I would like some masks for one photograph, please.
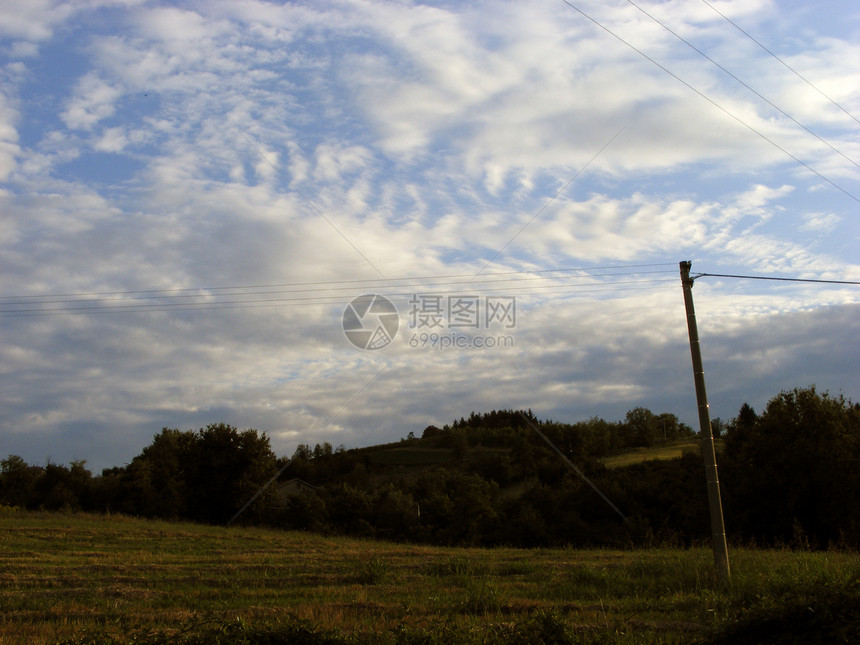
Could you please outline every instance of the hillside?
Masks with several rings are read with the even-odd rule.
[[[441,428],[430,426],[419,436],[411,434],[399,442],[350,450],[327,445],[299,446],[281,477],[285,480],[301,479],[315,487],[313,495],[282,499],[283,511],[273,522],[287,527],[443,544],[537,546],[564,545],[629,544],[656,539],[689,542],[708,536],[707,515],[704,497],[686,497],[683,520],[677,520],[645,499],[645,487],[653,487],[653,477],[665,477],[666,472],[643,473],[641,462],[675,460],[673,478],[688,486],[694,477],[701,479],[701,466],[679,458],[697,443],[692,431],[670,414],[657,415],[637,408],[623,422],[611,423],[598,419],[571,425],[537,419],[528,411],[497,411],[471,415]],[[634,477],[618,471],[619,466],[639,468]],[[594,487],[608,495],[615,508],[600,498]]]
[[[703,471],[696,435],[673,415],[635,408],[617,423],[595,418],[571,424],[538,419],[529,411],[496,410],[410,433],[399,442],[357,449],[333,448],[330,444],[300,445],[291,457],[275,457],[266,434],[215,423],[196,432],[164,428],[130,464],[92,476],[82,463],[36,467],[11,454],[0,467],[0,503],[25,508],[108,511],[154,518],[183,519],[212,524],[242,523],[311,531],[325,535],[348,535],[435,545],[544,547],[563,546],[699,545],[710,538],[710,523]],[[760,416],[745,403],[736,418],[717,427],[726,432],[719,442],[719,470],[724,512],[731,542],[782,546],[860,548],[860,419],[860,405],[810,388],[788,391],[774,397]]]
[[[669,440],[655,443],[653,446],[637,448],[610,455],[602,459],[602,463],[609,469],[620,468],[646,462],[676,459],[680,458],[686,454],[699,454],[701,448],[699,439],[679,439],[677,440]]]

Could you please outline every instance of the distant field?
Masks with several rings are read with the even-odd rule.
[[[618,468],[632,465],[652,460],[665,460],[678,458],[687,452],[699,452],[700,444],[698,440],[685,439],[670,442],[653,447],[637,449],[605,458],[602,463],[608,468]]]
[[[266,637],[265,642],[342,643],[525,643],[550,642],[663,643],[700,641],[746,617],[771,614],[798,605],[800,618],[819,617],[846,598],[857,603],[860,558],[857,554],[732,550],[733,585],[728,588],[714,580],[710,549],[596,550],[547,549],[543,550],[446,548],[393,544],[244,527],[229,528],[90,515],[26,513],[6,509],[0,513],[0,642],[34,645],[64,641],[80,643],[240,643],[260,642],[261,635],[282,634],[282,640]]]
[[[405,445],[376,450],[368,454],[373,463],[386,466],[399,466],[406,468],[449,464],[455,460],[452,450],[444,448],[425,448]],[[662,443],[656,446],[639,448],[607,457],[602,460],[607,469],[619,468],[653,460],[668,460],[677,458],[688,452],[700,452],[700,442],[696,439],[681,439]],[[481,448],[475,451],[508,452],[507,449],[496,450]]]
[[[377,464],[392,466],[403,465],[401,466],[432,465],[450,463],[453,459],[453,455],[450,449],[407,447],[397,447],[374,451],[369,453],[371,461]]]

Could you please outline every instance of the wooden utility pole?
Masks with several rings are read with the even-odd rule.
[[[683,289],[695,384],[703,457],[706,474],[715,567],[717,575],[725,582],[730,581],[730,571],[725,528],[723,515],[715,450],[704,377],[704,373],[692,294],[693,280],[690,276],[691,261],[681,261],[680,270]]]

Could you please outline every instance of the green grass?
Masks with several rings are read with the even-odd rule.
[[[680,458],[684,453],[691,452],[699,453],[700,445],[698,440],[682,439],[667,442],[656,446],[639,448],[626,452],[607,457],[602,461],[606,467],[611,469],[624,467],[652,460],[666,460]]]
[[[848,608],[830,622],[845,614],[851,630],[854,603],[859,599],[860,556],[851,553],[732,550],[733,585],[727,587],[714,579],[712,553],[707,549],[674,550],[464,549],[392,544],[243,527],[228,528],[141,520],[127,517],[4,511],[0,519],[0,643],[106,642],[159,642],[454,643],[557,642],[664,643],[699,641],[744,628],[798,607],[816,607],[818,618],[844,600]],[[734,634],[731,643],[746,642]]]

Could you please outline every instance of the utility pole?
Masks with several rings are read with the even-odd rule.
[[[691,351],[702,447],[702,452],[706,474],[715,567],[717,576],[727,583],[730,579],[730,572],[726,536],[720,492],[715,450],[704,377],[704,373],[692,294],[693,280],[690,276],[691,261],[681,261],[680,270],[683,289]]]

